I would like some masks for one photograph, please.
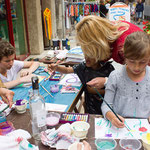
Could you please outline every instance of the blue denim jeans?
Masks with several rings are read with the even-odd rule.
[[[141,12],[136,12],[136,17],[137,19],[141,18],[142,20],[143,13]]]

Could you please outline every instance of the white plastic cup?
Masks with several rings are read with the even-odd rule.
[[[68,147],[68,150],[78,150],[77,147],[77,146],[79,142],[76,142],[72,144]],[[84,150],[84,146],[82,142],[81,145],[82,143],[82,147],[81,150]]]
[[[150,150],[150,141],[148,139],[147,141],[146,135],[147,137],[147,133],[142,135],[142,140],[143,146],[145,150]]]
[[[140,150],[141,146],[142,146],[141,142],[137,139],[121,139],[119,142],[120,147],[124,150],[134,149],[135,150]]]
[[[97,150],[114,150],[116,148],[117,144],[117,142],[113,139],[96,139],[95,142],[95,144],[97,148]]]

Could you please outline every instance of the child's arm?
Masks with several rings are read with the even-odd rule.
[[[49,65],[48,66],[48,70],[53,71],[57,71],[61,73],[67,74],[70,73],[74,73],[74,71],[72,67],[68,67],[55,64],[51,64]]]
[[[94,89],[93,87],[87,86],[87,89],[89,93],[93,94],[97,94],[97,93]],[[102,95],[106,94],[105,93],[105,90],[103,89],[97,89],[98,92]]]
[[[106,77],[97,77],[91,80],[92,81],[87,82],[87,86],[88,85],[92,87],[96,87],[95,88],[99,89],[103,88],[106,81]]]
[[[21,77],[26,76],[33,73],[39,66],[39,62],[29,61],[25,61],[24,64],[23,68],[29,68],[26,70],[21,71],[20,76]]]
[[[31,78],[36,75],[30,74],[29,75],[22,77],[19,78],[15,80],[9,82],[5,82],[4,85],[6,88],[12,88],[18,85],[23,83],[27,83],[31,82]]]
[[[112,125],[116,126],[118,128],[124,128],[125,127],[124,122],[124,118],[119,115],[118,116],[122,121],[122,122],[118,119],[112,111],[108,111],[106,114],[106,118],[112,123]]]

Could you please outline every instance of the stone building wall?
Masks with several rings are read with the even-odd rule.
[[[28,26],[29,40],[31,54],[40,54],[42,53],[44,49],[43,42],[43,37],[42,24],[41,11],[40,11],[41,9],[40,0],[36,0],[30,1],[32,0],[26,0],[26,5],[27,21]]]
[[[63,9],[64,0],[46,0],[42,1],[38,0],[26,0],[26,4],[27,20],[29,36],[29,41],[31,54],[41,54],[44,50],[44,45],[46,46],[50,45],[49,41],[50,40],[46,39],[44,28],[42,24],[43,24],[43,14],[42,12],[46,9],[44,8],[49,8],[51,11],[52,29],[52,39],[56,38],[63,39],[65,34],[65,30],[64,26],[65,22],[65,18],[63,15],[64,11]]]

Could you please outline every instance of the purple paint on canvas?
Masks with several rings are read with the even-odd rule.
[[[105,134],[105,137],[112,137],[112,134]]]

